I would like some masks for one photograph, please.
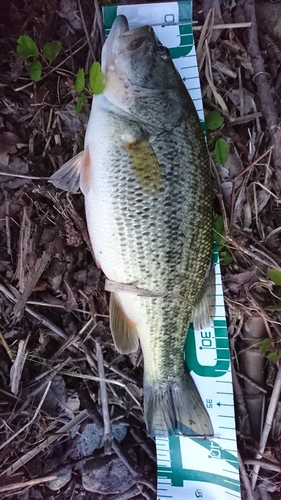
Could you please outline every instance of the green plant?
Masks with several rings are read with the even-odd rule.
[[[51,62],[59,55],[62,46],[60,42],[56,40],[46,43],[40,51],[34,40],[29,35],[21,35],[17,41],[17,51],[19,55],[25,59],[33,58],[33,60],[29,67],[29,73],[32,81],[39,81],[42,75],[42,64],[40,60],[41,59]],[[86,86],[86,80],[84,68],[80,68],[76,74],[75,89],[78,94],[75,110],[77,115],[80,112],[85,100],[86,96],[85,92],[88,86],[88,91],[92,94],[98,94],[102,93],[104,89],[103,76],[101,70],[100,63],[94,62],[91,67],[87,78],[88,82]]]
[[[220,261],[221,265],[229,265],[232,261],[233,260],[231,255],[227,249],[226,246],[226,233],[224,227],[223,218],[220,216],[216,216],[213,225],[213,240],[217,242],[220,257]]]
[[[42,64],[40,59],[46,60],[51,63],[59,54],[61,50],[61,42],[54,40],[45,44],[40,52],[35,42],[30,36],[26,35],[21,35],[17,41],[17,51],[19,55],[25,59],[35,58],[31,64],[29,70],[30,77],[32,81],[37,81],[41,78],[42,74]]]
[[[281,271],[278,270],[273,268],[269,268],[268,271],[268,275],[271,280],[272,280],[275,285],[281,286]]]
[[[91,94],[98,94],[102,93],[104,89],[103,76],[101,70],[100,63],[94,62],[90,69],[89,75],[88,88]],[[86,83],[85,72],[83,68],[80,68],[76,74],[75,89],[77,93],[80,93],[76,105],[76,115],[80,112],[86,97],[85,93],[86,87]]]
[[[219,129],[223,126],[224,122],[224,118],[216,111],[211,111],[206,114],[205,119],[206,126],[208,133],[208,141],[209,149],[214,151],[217,162],[222,165],[226,163],[228,157],[229,151],[229,145],[227,141],[222,137],[218,137],[218,133]]]
[[[274,363],[278,363],[277,362],[281,357],[281,350],[277,348],[274,352],[272,352],[273,340],[274,339],[268,338],[267,338],[263,340],[261,344],[261,348],[260,352],[261,356],[265,356],[268,360]]]
[[[274,342],[272,338],[264,339],[261,345],[261,355],[266,357],[269,360],[275,363],[281,358],[281,346],[274,348]],[[273,268],[268,268],[267,272],[268,276],[273,283],[277,286],[281,286],[281,271],[277,269]],[[280,313],[281,309],[278,305],[271,305],[266,307],[266,309]],[[273,294],[276,298],[280,298],[279,297]],[[268,355],[266,353],[269,351]]]

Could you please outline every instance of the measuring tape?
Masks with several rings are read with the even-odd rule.
[[[191,326],[188,332],[185,348],[185,355],[186,363],[194,379],[211,418],[214,430],[214,437],[210,439],[201,439],[182,436],[173,436],[166,439],[156,438],[158,474],[158,499],[192,500],[198,498],[205,500],[216,500],[241,499],[237,450],[233,396],[228,339],[220,271],[218,250],[214,250],[215,271],[216,279],[216,310],[213,324],[210,328],[200,331],[194,331]]]
[[[170,499],[177,500],[193,500],[197,498],[205,500],[222,500],[241,499],[237,450],[232,381],[231,377],[230,356],[218,251],[214,248],[214,256],[216,283],[216,309],[212,327],[196,332],[190,326],[185,345],[185,361],[209,413],[214,430],[213,439],[192,438],[183,436],[173,436],[166,438],[156,438],[157,462],[158,500]],[[204,125],[204,117],[197,63],[192,28],[192,1],[187,1],[150,4],[108,6],[103,8],[105,30],[107,35],[116,16],[122,14],[126,16],[131,29],[138,26],[148,24],[152,26],[158,38],[170,51],[173,61],[183,80],[195,104],[200,120]]]

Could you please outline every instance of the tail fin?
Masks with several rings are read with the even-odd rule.
[[[168,382],[160,386],[152,386],[145,382],[144,387],[144,411],[148,434],[152,436],[165,436],[175,434],[179,432],[184,435],[193,436],[209,436],[214,434],[210,418],[207,412],[194,382],[190,374],[187,372],[177,381]]]

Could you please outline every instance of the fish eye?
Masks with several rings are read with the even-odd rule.
[[[131,42],[127,47],[128,50],[135,50],[139,48],[142,44],[145,38],[146,37],[140,37],[136,39]]]
[[[162,58],[166,58],[165,59],[169,57],[170,55],[168,48],[162,45],[158,45],[157,47],[157,51]]]

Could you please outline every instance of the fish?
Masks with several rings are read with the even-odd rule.
[[[85,136],[85,148],[53,174],[49,181],[58,188],[74,192],[80,189],[84,195],[87,225],[97,266],[102,269],[107,279],[106,286],[110,293],[110,326],[116,349],[124,355],[136,351],[141,343],[144,363],[144,417],[148,434],[152,436],[174,435],[179,433],[190,436],[210,436],[214,434],[211,420],[192,377],[186,367],[183,353],[187,330],[191,321],[197,330],[211,323],[212,311],[210,305],[214,298],[214,274],[212,260],[212,186],[207,149],[199,118],[191,98],[172,60],[168,49],[160,43],[151,26],[145,25],[130,30],[126,16],[118,15],[102,50],[101,63],[105,88],[101,94],[93,96],[92,108]]]

